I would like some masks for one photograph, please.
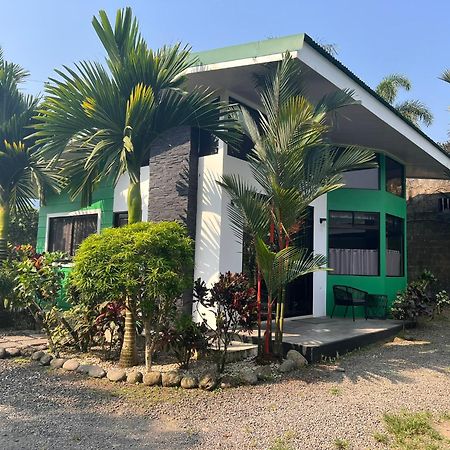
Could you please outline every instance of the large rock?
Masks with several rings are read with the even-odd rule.
[[[305,357],[298,352],[298,351],[292,349],[288,351],[287,355],[287,359],[293,361],[295,364],[296,368],[299,368],[304,366],[308,364],[308,362]]]
[[[239,377],[242,381],[243,384],[250,385],[256,385],[258,382],[258,378],[255,372],[251,370],[247,369],[248,370],[244,370],[239,373]]]
[[[0,347],[0,359],[2,359],[6,357],[6,350],[2,347]]]
[[[211,391],[215,389],[218,385],[219,380],[216,374],[212,372],[208,372],[203,375],[202,376],[199,381],[199,387],[204,390]]]
[[[272,379],[273,378],[272,371],[271,367],[268,365],[258,366],[255,372],[258,379],[258,380],[263,381],[268,381]]]
[[[145,373],[143,376],[143,384],[147,386],[151,386],[160,385],[161,383],[162,377],[161,372],[157,371],[152,371]]]
[[[15,347],[8,347],[10,348],[5,348],[6,355],[10,357],[17,357],[21,355],[20,349]]]
[[[278,370],[281,373],[287,373],[293,371],[296,367],[296,366],[295,362],[290,359],[285,359],[279,367]]]
[[[187,375],[181,379],[180,386],[184,389],[193,389],[198,387],[198,380],[196,377]]]
[[[64,364],[67,360],[63,358],[55,358],[50,361],[50,367],[54,369],[58,369],[62,368]]]
[[[138,371],[133,371],[127,374],[127,382],[131,384],[137,384],[142,383],[143,377],[142,373]]]
[[[95,378],[103,378],[107,375],[106,374],[105,370],[101,368],[102,367],[95,365],[91,365],[93,366],[90,366],[88,373],[89,376]]]
[[[223,389],[226,389],[238,387],[241,383],[241,379],[237,377],[232,375],[226,374],[221,377],[220,387]]]
[[[49,354],[44,354],[39,361],[39,364],[44,366],[48,366],[52,360],[53,358],[53,356]]]
[[[179,386],[182,378],[182,376],[180,373],[173,371],[169,372],[162,373],[162,375],[161,382],[163,387],[174,387]]]
[[[31,355],[31,359],[34,361],[37,361],[41,359],[44,356],[45,352],[41,350],[37,351],[36,351]]]
[[[78,372],[76,373],[85,374],[87,375],[89,372],[89,370],[94,366],[87,364],[80,364],[76,370]]]
[[[62,368],[67,371],[76,371],[78,368],[80,364],[79,363],[76,359],[69,359],[63,364]]]
[[[116,369],[109,369],[106,375],[108,379],[109,380],[113,382],[118,382],[125,381],[127,377],[126,371],[122,369],[118,368],[114,368]]]

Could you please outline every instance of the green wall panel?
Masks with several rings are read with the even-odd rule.
[[[385,191],[386,178],[385,173],[385,160],[383,155],[380,155],[380,190],[356,189],[349,189],[343,188],[329,193],[327,199],[327,211],[345,211],[378,212],[380,216],[380,272],[379,276],[333,275],[331,271],[327,275],[327,314],[331,313],[334,304],[333,295],[333,286],[338,284],[351,286],[375,294],[383,294],[388,296],[389,305],[394,300],[397,292],[405,288],[407,282],[406,271],[407,266],[406,229],[406,199]],[[404,222],[404,265],[405,277],[386,277],[386,213],[402,218]],[[335,313],[338,317],[343,315],[345,307],[337,307]],[[355,309],[359,317],[363,316],[362,308]]]
[[[101,209],[101,229],[113,226],[113,211],[114,189],[111,183],[105,183],[94,191],[92,204],[85,208],[81,208],[81,204],[80,200],[71,201],[67,192],[62,192],[58,194],[51,195],[47,200],[46,205],[41,207],[39,211],[39,216],[37,240],[37,251],[41,252],[45,250],[45,243],[47,220],[47,214],[65,213],[80,210],[86,210]]]

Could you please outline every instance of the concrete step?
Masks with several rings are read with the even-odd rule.
[[[235,340],[230,343],[227,354],[227,362],[235,362],[243,360],[252,357],[256,357],[258,352],[258,345],[251,343],[247,343]],[[217,351],[213,346],[211,350],[213,352]]]

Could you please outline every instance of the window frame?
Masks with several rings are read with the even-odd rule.
[[[406,253],[405,234],[406,236],[405,229],[405,218],[393,214],[385,213],[385,231],[386,235],[385,240],[385,251],[386,277],[393,278],[401,278],[405,277],[405,261]],[[387,272],[387,253],[389,249],[388,246],[388,216],[392,217],[401,221],[401,239],[402,237],[401,244],[401,271],[400,275],[389,275]]]
[[[327,229],[327,252],[328,264],[330,259],[330,249],[332,248],[330,245],[330,229],[332,228],[331,221],[331,214],[336,212],[341,213],[352,213],[352,224],[354,224],[354,217],[355,213],[366,214],[373,214],[377,216],[378,222],[378,249],[377,274],[372,275],[362,274],[348,274],[336,273],[335,271],[331,271],[329,274],[333,276],[370,277],[381,277],[381,218],[382,214],[378,211],[371,211],[349,210],[333,210],[328,210]],[[334,228],[344,228],[344,226],[340,227],[338,226]]]
[[[102,210],[98,208],[94,209],[73,211],[64,213],[61,212],[57,213],[51,213],[47,214],[46,221],[46,226],[45,243],[44,248],[47,253],[49,251],[50,233],[50,219],[59,218],[66,218],[75,216],[92,215],[97,214],[97,229],[96,233],[99,234],[101,229]]]

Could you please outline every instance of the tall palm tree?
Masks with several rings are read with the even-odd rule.
[[[376,88],[376,92],[388,102],[392,105],[405,117],[417,126],[422,123],[429,127],[433,121],[433,116],[431,112],[425,104],[418,100],[408,100],[401,102],[396,102],[399,90],[403,89],[410,92],[412,86],[410,81],[406,76],[399,74],[392,74],[383,78]]]
[[[281,62],[269,68],[266,73],[256,79],[256,88],[260,97],[264,113],[259,113],[259,123],[255,122],[249,112],[242,108],[242,124],[255,146],[247,159],[253,176],[259,185],[258,190],[248,181],[235,174],[223,176],[220,183],[232,198],[229,209],[230,222],[239,236],[245,228],[253,238],[259,274],[265,282],[268,292],[268,317],[265,336],[265,353],[270,353],[272,306],[276,304],[275,322],[277,350],[280,351],[283,331],[285,292],[286,285],[296,277],[322,269],[326,261],[323,256],[310,254],[306,249],[295,249],[295,236],[306,216],[308,205],[316,198],[343,186],[342,175],[344,171],[373,165],[373,151],[352,146],[338,146],[329,142],[328,135],[331,129],[331,114],[348,105],[355,104],[351,91],[339,91],[325,96],[316,104],[311,103],[304,94],[302,86],[302,70],[299,61],[286,54]]]
[[[149,160],[151,149],[157,139],[173,128],[183,126],[194,126],[208,131],[226,141],[236,135],[233,131],[234,119],[228,114],[230,107],[216,100],[217,94],[209,89],[198,87],[187,92],[184,88],[185,78],[182,74],[195,63],[188,48],[179,44],[154,51],[149,48],[139,32],[138,24],[130,8],[117,11],[114,29],[105,12],[100,10],[99,17],[93,19],[93,26],[107,54],[106,67],[98,63],[84,61],[75,65],[75,69],[64,67],[63,71],[57,70],[58,79],[51,79],[46,88],[46,96],[41,110],[36,135],[46,157],[66,161],[64,174],[72,180],[69,191],[73,197],[81,196],[82,203],[89,204],[93,190],[102,180],[109,179],[116,183],[122,174],[127,173],[130,181],[128,191],[128,222],[133,223],[142,221],[142,196],[140,188],[140,167]],[[124,366],[134,365],[136,360],[134,306],[128,303],[124,344],[122,349],[120,363]]]
[[[444,71],[440,78],[441,79],[446,82],[449,83],[450,83],[450,69],[448,69]]]
[[[7,239],[11,214],[18,210],[25,210],[31,208],[33,200],[40,198],[42,201],[45,188],[54,187],[58,184],[59,177],[48,169],[47,165],[32,146],[32,142],[26,139],[31,133],[30,127],[33,122],[33,117],[36,113],[37,99],[23,94],[19,89],[20,85],[28,76],[28,72],[16,64],[5,61],[0,47],[0,263],[6,258],[7,248]]]

